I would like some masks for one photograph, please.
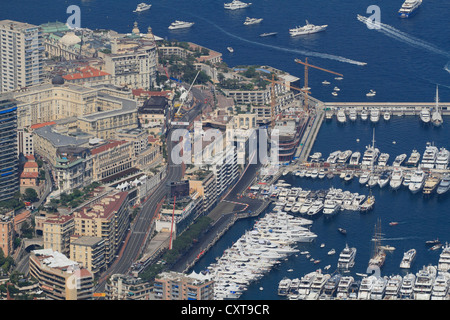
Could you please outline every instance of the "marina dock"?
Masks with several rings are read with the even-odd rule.
[[[374,109],[379,109],[381,119],[384,112],[388,112],[393,116],[419,116],[422,109],[426,108],[431,110],[437,106],[435,102],[414,103],[412,102],[324,102],[311,98],[310,110],[313,104],[314,106],[307,122],[307,127],[296,151],[295,158],[297,164],[306,162],[308,159],[318,133],[324,119],[330,119],[336,116],[339,110],[343,110],[348,117],[350,110],[355,110],[358,117],[360,117],[363,110],[370,111]],[[439,106],[442,115],[450,115],[450,103],[443,103],[439,102]]]
[[[347,114],[351,107],[355,109],[358,115],[360,115],[362,110],[366,110],[379,109],[381,113],[381,111],[388,111],[395,115],[401,116],[414,115],[419,115],[420,111],[424,108],[434,108],[436,104],[435,102],[422,103],[414,102],[416,103],[408,102],[327,102],[322,105],[329,111],[335,113],[340,109],[343,109]],[[439,103],[439,107],[440,107],[443,115],[450,115],[450,103]]]

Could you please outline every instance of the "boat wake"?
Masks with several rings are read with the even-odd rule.
[[[372,22],[366,17],[357,14],[357,19],[362,22],[368,25],[372,25],[372,29],[380,32],[394,39],[405,43],[410,45],[414,47],[423,49],[433,53],[441,55],[447,58],[450,58],[450,53],[439,48],[432,44],[418,38],[414,37],[391,26],[380,22]],[[450,73],[450,61],[444,66],[444,70]]]
[[[237,35],[231,33],[225,30],[221,27],[211,21],[201,17],[197,17],[211,24],[221,31],[229,36],[248,43],[269,48],[281,51],[287,52],[296,53],[307,56],[312,56],[326,59],[335,60],[341,62],[362,66],[366,65],[367,63],[354,60],[340,56],[330,54],[311,51],[295,49],[282,47],[258,42],[246,39]]]
[[[366,17],[359,15],[358,14],[357,19],[362,22],[373,27],[373,29],[382,33],[392,38],[403,42],[415,47],[424,49],[434,53],[439,54],[445,57],[450,58],[450,53],[440,49],[434,45],[425,41],[412,36],[393,27],[389,25],[378,22],[372,22]]]
[[[449,74],[450,72],[450,61],[444,66],[444,70],[448,72]]]
[[[340,62],[352,64],[362,66],[366,65],[368,63],[354,60],[340,56],[312,51],[295,49],[276,46],[246,39],[237,35],[231,33],[227,31],[218,25],[211,21],[203,17],[198,16],[192,13],[191,15],[208,23],[212,25],[225,34],[236,39],[252,44],[277,50],[287,52],[295,53],[300,54],[306,56],[311,56],[338,61]]]

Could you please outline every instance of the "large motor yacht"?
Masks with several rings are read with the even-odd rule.
[[[410,182],[408,186],[409,190],[413,193],[417,193],[419,191],[423,188],[425,182],[426,176],[425,172],[421,170],[416,170],[411,177],[411,178]]]
[[[354,266],[357,249],[354,247],[349,247],[347,243],[345,247],[342,251],[339,256],[337,265],[339,269],[348,269],[353,267]]]
[[[320,32],[326,30],[327,26],[327,25],[316,26],[316,25],[311,24],[307,21],[306,20],[306,25],[301,27],[297,27],[290,29],[289,30],[290,35],[293,36],[310,34]]]
[[[422,4],[422,0],[406,0],[402,5],[398,12],[400,18],[408,18],[414,14],[420,6]]]
[[[229,3],[225,3],[224,6],[225,9],[232,10],[241,9],[249,7],[252,3],[247,3],[237,0],[233,0],[233,1]]]

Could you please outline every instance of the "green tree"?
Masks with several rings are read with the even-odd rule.
[[[35,190],[31,188],[27,188],[24,193],[24,200],[27,201],[34,202],[38,200],[38,195],[36,191]]]

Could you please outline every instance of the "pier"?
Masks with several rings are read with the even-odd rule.
[[[402,102],[327,102],[322,104],[327,110],[334,113],[336,110],[343,109],[347,114],[351,107],[355,109],[358,115],[360,115],[362,110],[366,110],[379,109],[381,113],[381,111],[388,111],[395,115],[401,116],[406,115],[419,115],[420,111],[424,108],[434,108],[436,104],[435,102],[422,103]],[[443,115],[450,115],[450,103],[438,103]]]
[[[354,109],[359,117],[364,109],[368,111],[375,109],[379,109],[382,118],[382,112],[389,112],[393,115],[400,116],[419,116],[421,110],[424,108],[432,109],[436,106],[436,102],[425,102],[421,103],[417,102],[325,102],[309,97],[311,101],[310,106],[310,113],[306,129],[297,148],[295,156],[296,164],[300,164],[307,161],[324,118],[328,119],[336,115],[338,110],[343,110],[348,117],[350,109]],[[439,103],[439,107],[441,111],[442,115],[450,115],[450,103]]]

